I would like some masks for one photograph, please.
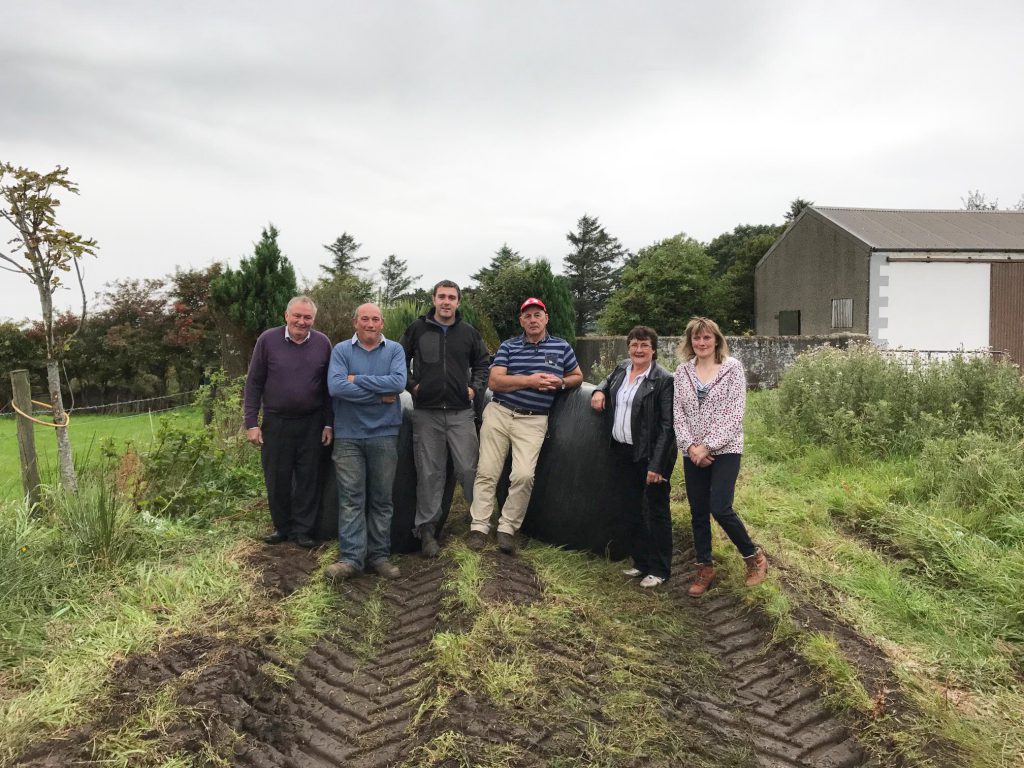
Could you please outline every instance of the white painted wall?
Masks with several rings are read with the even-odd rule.
[[[990,265],[985,263],[936,263],[887,261],[882,254],[874,254],[870,296],[879,301],[876,310],[871,312],[870,335],[881,347],[926,350],[978,349],[989,346]]]

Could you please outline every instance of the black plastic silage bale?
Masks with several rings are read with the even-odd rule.
[[[628,493],[624,465],[613,455],[603,415],[595,412],[589,404],[595,386],[585,383],[580,387],[557,396],[549,418],[548,433],[537,464],[534,489],[522,529],[522,533],[545,542],[579,550],[587,550],[616,559],[627,556],[630,550],[624,514],[627,507],[641,502]],[[503,501],[507,491],[509,462],[498,489],[499,499]]]

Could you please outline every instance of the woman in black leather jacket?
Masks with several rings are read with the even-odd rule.
[[[633,567],[622,572],[629,577],[643,577],[639,586],[646,588],[660,586],[670,575],[672,548],[669,480],[677,457],[677,450],[673,427],[673,375],[657,364],[657,333],[647,326],[636,326],[627,335],[629,359],[619,364],[598,386],[591,397],[594,410],[606,413],[606,423],[611,436],[613,451],[629,467],[628,475],[638,501],[635,507],[628,510],[633,556]]]

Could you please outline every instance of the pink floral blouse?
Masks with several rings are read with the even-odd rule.
[[[694,360],[678,365],[674,375],[674,428],[679,449],[684,455],[691,444],[706,444],[712,455],[743,452],[743,424],[746,396],[746,382],[742,364],[735,357],[728,357],[724,361],[703,402],[699,402],[696,389],[699,382],[696,373]]]

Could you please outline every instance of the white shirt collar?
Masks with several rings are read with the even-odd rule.
[[[312,327],[308,332],[306,337],[300,340],[297,340],[289,335],[287,324],[284,329],[285,337],[286,341],[289,341],[298,345],[304,343],[309,340],[312,334]]]
[[[358,345],[362,346],[359,341],[357,332],[356,334],[355,332],[351,338],[352,345]],[[378,348],[383,345],[384,345],[387,340],[385,336],[382,333],[381,336],[380,342],[374,349]]]
[[[653,368],[654,362],[652,361],[642,373],[637,376],[637,380],[642,379],[648,376],[651,372]],[[634,367],[632,362],[630,362],[629,366],[626,370],[627,378],[632,371]]]

